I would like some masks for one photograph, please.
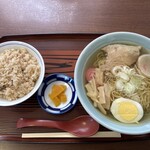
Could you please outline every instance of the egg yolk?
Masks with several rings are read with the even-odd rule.
[[[133,104],[129,102],[124,102],[120,103],[118,110],[118,113],[123,120],[130,121],[134,120],[138,115],[138,111],[137,107]]]

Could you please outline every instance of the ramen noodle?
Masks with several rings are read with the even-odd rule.
[[[113,44],[103,47],[98,53],[92,66],[88,69],[86,74],[90,75],[91,76],[87,78],[87,84],[86,82],[85,87],[87,91],[87,95],[93,102],[94,106],[98,108],[103,114],[107,114],[110,110],[111,105],[114,100],[118,98],[126,98],[131,99],[140,103],[142,106],[145,112],[150,111],[150,78],[149,78],[138,72],[136,63],[138,59],[141,54],[142,47],[140,46],[136,46],[120,44]],[[101,73],[103,76],[103,80],[101,84],[98,83],[100,83],[97,78]],[[90,68],[94,68],[93,71],[89,73],[88,71],[93,69]]]

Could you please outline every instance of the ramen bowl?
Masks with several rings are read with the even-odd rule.
[[[39,65],[40,69],[39,77],[37,79],[34,85],[33,86],[32,90],[25,95],[21,97],[14,100],[7,100],[1,97],[0,100],[0,106],[11,106],[19,104],[27,100],[37,91],[41,84],[43,80],[45,73],[45,68],[44,61],[41,55],[38,50],[31,45],[27,43],[19,41],[7,41],[9,42],[4,42],[0,44],[0,53],[2,53],[7,49],[22,49],[22,48],[27,50],[27,52],[36,58],[37,61]],[[1,78],[6,75],[1,73]],[[16,61],[16,57],[14,57],[12,56],[15,61]],[[13,80],[16,76],[18,75],[14,76],[13,75]],[[23,61],[24,63],[24,60],[25,59],[21,58]],[[31,58],[30,56],[30,60],[32,61]]]
[[[121,44],[138,45],[142,46],[147,53],[150,53],[150,40],[149,38],[142,35],[136,33],[126,32],[114,32],[112,33],[106,34],[97,38],[88,44],[83,50],[79,56],[75,66],[75,73],[74,75],[75,85],[78,97],[82,105],[89,115],[98,122],[98,123],[111,130],[125,134],[134,135],[138,135],[143,134],[150,133],[150,113],[145,113],[142,119],[137,123],[130,124],[122,123],[118,121],[111,115],[105,115],[100,112],[97,108],[95,108],[92,102],[88,96],[87,98],[85,86],[86,82],[85,76],[85,72],[89,66],[90,66],[98,51],[99,50],[103,47],[110,44],[121,43]]]

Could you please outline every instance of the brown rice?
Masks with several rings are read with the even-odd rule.
[[[29,93],[34,87],[37,80],[38,80],[40,73],[40,67],[36,58],[32,55],[24,48],[11,48],[13,49],[8,49],[1,53],[0,54],[0,98],[2,98],[8,100],[14,100],[22,97]]]

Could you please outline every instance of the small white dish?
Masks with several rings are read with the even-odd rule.
[[[43,109],[48,112],[54,114],[62,114],[66,112],[67,112],[74,107],[77,101],[77,96],[74,84],[74,80],[70,77],[66,76],[67,75],[56,73],[58,74],[52,74],[45,78],[39,89],[37,93],[37,98],[39,103],[42,108]],[[61,103],[60,105],[56,107],[52,101],[49,96],[49,93],[51,93],[52,87],[54,84],[65,85],[67,88],[65,92],[65,93],[67,97],[67,101],[65,103]]]

